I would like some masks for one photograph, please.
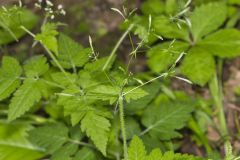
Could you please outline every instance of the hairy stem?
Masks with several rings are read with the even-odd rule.
[[[120,117],[121,131],[123,140],[123,144],[124,158],[125,159],[127,160],[128,155],[127,150],[127,145],[126,132],[125,127],[124,112],[124,106],[123,102],[124,100],[122,95],[120,95],[119,100],[119,105]]]

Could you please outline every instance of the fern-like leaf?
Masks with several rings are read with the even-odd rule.
[[[106,155],[106,150],[108,139],[108,133],[110,129],[110,124],[109,120],[104,117],[97,114],[93,111],[89,111],[85,116],[81,122],[81,128],[83,132],[86,132],[87,136],[91,138],[91,139],[99,150],[101,151],[103,155]]]
[[[36,35],[35,38],[36,40],[41,42],[44,46],[57,55],[58,55],[58,47],[57,40],[56,36],[58,35],[58,31],[56,30],[57,28],[57,24],[53,23],[47,23],[41,27],[41,33]]]
[[[145,147],[142,141],[136,136],[134,136],[132,140],[128,149],[128,160],[145,160],[146,156],[146,152]]]
[[[41,56],[36,56],[34,57],[29,60],[28,60],[24,66],[24,70],[26,74],[27,77],[38,77],[42,75],[48,71],[49,67],[49,65],[47,63],[47,59],[45,57]]]
[[[128,159],[126,160],[204,160],[203,158],[197,157],[191,155],[175,153],[171,151],[169,151],[163,154],[162,153],[160,149],[156,149],[152,150],[150,154],[148,156],[146,153],[145,147],[141,139],[136,136],[135,135],[131,141],[130,145],[128,149]]]
[[[13,58],[5,56],[2,61],[2,67],[0,70],[0,100],[2,100],[10,96],[12,92],[14,92],[16,88],[20,85],[20,80],[19,78],[22,72],[22,69],[17,60]]]
[[[78,44],[69,37],[63,34],[60,34],[58,42],[59,52],[58,60],[64,68],[71,68],[75,69],[75,67],[81,67],[88,61],[89,55],[91,52],[91,50],[89,49],[85,49],[80,45]]]
[[[41,93],[39,89],[37,83],[39,82],[36,80],[30,79],[26,79],[21,87],[14,93],[14,97],[11,100],[10,107],[9,105],[8,120],[10,121],[14,120],[22,115],[27,111],[37,102],[41,99]]]

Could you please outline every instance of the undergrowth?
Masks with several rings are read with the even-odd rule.
[[[33,40],[33,47],[41,46],[45,53],[35,55],[23,61],[8,55],[3,56],[0,71],[0,160],[33,160],[37,159],[68,160],[99,160],[103,159],[130,160],[197,160],[208,159],[216,160],[221,159],[221,152],[210,143],[206,134],[206,129],[209,124],[220,133],[222,143],[219,145],[225,148],[225,160],[238,160],[231,145],[231,136],[228,129],[224,112],[222,77],[224,59],[236,57],[240,54],[240,31],[234,27],[237,22],[237,10],[235,6],[240,2],[212,2],[200,4],[202,1],[167,1],[149,0],[144,2],[141,9],[142,15],[136,15],[135,10],[129,11],[124,7],[123,11],[116,8],[111,9],[123,17],[124,21],[121,27],[124,31],[108,57],[100,56],[95,47],[91,37],[89,35],[89,47],[84,47],[65,34],[58,30],[66,25],[55,21],[54,17],[67,14],[61,5],[57,6],[47,0],[46,4],[36,3],[36,7],[46,11],[43,20],[30,11],[19,2],[19,5],[4,7],[0,8],[0,45],[8,47],[10,43],[21,43],[21,36],[30,36]],[[169,85],[174,78],[190,85],[208,86],[212,96],[211,103],[200,96],[196,97],[187,95],[184,91],[172,90]],[[181,147],[181,141],[184,136],[184,130],[191,132],[191,140],[205,151],[206,155],[202,157],[181,153],[177,153]],[[130,68],[142,48],[147,49],[147,65],[150,71],[136,74],[131,73]],[[129,38],[133,50],[129,54],[129,60],[125,66],[117,57],[117,51],[122,42]],[[39,32],[34,33],[33,29],[38,23],[42,23]],[[132,40],[133,34],[139,36],[139,43],[135,44]],[[218,120],[215,124],[212,115],[213,110],[216,114]],[[230,15],[228,11],[229,7],[235,11]]]

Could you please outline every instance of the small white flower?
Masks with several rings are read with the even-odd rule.
[[[48,6],[53,6],[53,3],[51,1],[47,0],[46,2]]]
[[[64,7],[60,4],[58,6],[59,11],[60,10]]]
[[[50,18],[53,19],[56,17],[53,15],[52,14]]]
[[[66,11],[62,9],[60,12],[62,15],[66,15]]]
[[[42,3],[42,0],[38,0],[39,3]]]
[[[6,13],[7,11],[7,10],[3,5],[2,8]]]
[[[22,7],[22,2],[23,1],[19,0],[19,7]]]
[[[36,8],[41,8],[41,5],[37,3],[34,4]]]

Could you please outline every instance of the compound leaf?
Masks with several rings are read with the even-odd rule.
[[[85,49],[80,45],[78,44],[69,37],[63,34],[60,34],[58,42],[59,52],[58,60],[64,68],[70,68],[81,67],[87,62],[89,58],[89,53],[90,55],[91,51],[90,49]]]
[[[22,69],[19,63],[16,59],[10,57],[4,56],[2,62],[2,67],[0,70],[0,100],[2,100],[10,96],[12,92],[14,92],[19,85],[20,85],[20,81],[19,77],[20,77],[22,73]]]
[[[36,35],[35,38],[36,40],[41,42],[45,47],[57,55],[58,55],[58,45],[56,36],[58,35],[58,31],[56,30],[57,28],[57,24],[53,23],[47,23],[41,27],[41,33]]]
[[[24,70],[26,74],[27,77],[38,77],[42,75],[48,71],[49,67],[49,65],[47,63],[47,59],[45,57],[41,56],[36,56],[34,57],[29,60],[28,60],[24,66]]]
[[[181,73],[191,80],[191,81],[200,85],[203,86],[211,79],[215,71],[215,63],[214,58],[211,53],[199,47],[195,47],[191,49],[184,59],[180,68],[181,69]]]
[[[93,111],[89,111],[82,120],[81,123],[81,128],[83,132],[86,132],[87,136],[91,138],[91,139],[99,150],[100,150],[103,155],[106,155],[106,150],[108,139],[108,132],[110,131],[110,127],[111,125],[109,121],[109,120],[104,117],[97,114]]]
[[[157,45],[150,49],[147,54],[148,56],[147,64],[151,69],[153,71],[157,73],[159,73],[165,70],[169,67],[174,64],[174,63],[182,52],[183,52],[188,48],[188,44],[183,42],[177,41],[172,44],[172,42],[166,42],[162,44]]]
[[[226,18],[227,14],[227,8],[225,4],[223,3],[207,3],[209,4],[204,4],[194,10],[194,11],[190,17],[190,18],[192,25],[191,32],[192,30],[193,37],[195,42],[199,41],[202,37],[212,32],[221,26],[224,22]]]
[[[41,99],[41,93],[39,89],[38,88],[38,84],[37,86],[38,81],[31,79],[26,79],[23,84],[23,85],[19,87],[17,91],[14,93],[14,97],[11,100],[10,107],[9,105],[8,120],[10,121],[14,120],[22,115],[27,111],[37,102]]]
[[[157,16],[153,18],[153,27],[156,34],[167,38],[171,38],[182,39],[188,41],[189,39],[188,33],[186,25],[183,24],[181,28],[179,28],[177,24],[168,18],[169,17],[164,16],[160,15],[162,16]]]
[[[240,31],[239,31],[236,29],[222,29],[210,35],[200,42],[199,43],[199,47],[213,54],[222,58],[228,58],[235,57],[240,55]]]
[[[160,149],[153,149],[149,155],[148,155],[146,160],[162,160],[162,159],[161,156],[162,158],[162,153]]]
[[[142,141],[136,136],[134,136],[131,141],[130,145],[128,149],[128,160],[145,160],[146,158],[146,152],[145,147]]]
[[[124,93],[126,93],[126,95],[124,97],[127,102],[130,102],[132,100],[136,100],[148,95],[148,93],[144,90],[140,88],[135,89],[135,87],[128,87],[124,88]]]

